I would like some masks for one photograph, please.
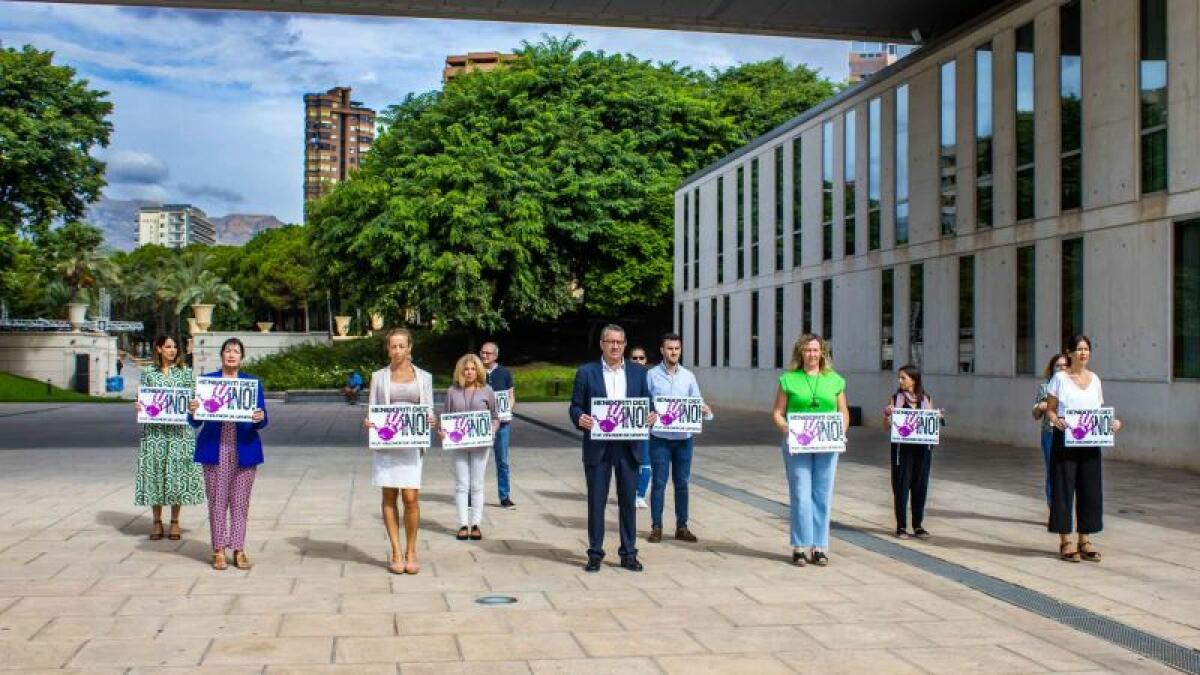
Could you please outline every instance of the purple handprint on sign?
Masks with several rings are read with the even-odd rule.
[[[614,406],[609,405],[605,418],[599,421],[599,425],[601,430],[606,433],[610,433],[627,418],[628,414],[624,407],[620,405]],[[617,411],[614,413],[614,407]]]
[[[225,384],[216,384],[213,389],[213,394],[211,398],[203,399],[202,404],[205,410],[209,413],[215,413],[223,407],[227,403],[233,399],[233,394],[229,385]]]
[[[669,426],[680,417],[683,405],[678,401],[673,401],[667,405],[666,411],[658,417],[663,426]]]
[[[816,438],[819,426],[819,421],[812,419],[803,421],[803,426],[800,431],[790,431],[797,441],[802,446],[807,446]]]
[[[407,428],[407,418],[403,417],[399,411],[390,411],[385,419],[385,424],[377,429],[377,434],[382,441],[390,441],[399,431]]]
[[[461,417],[454,420],[454,428],[446,434],[453,443],[458,443],[462,441],[465,435],[465,429],[467,422],[467,418]]]
[[[1079,424],[1070,428],[1072,436],[1076,440],[1084,440],[1097,425],[1096,415],[1087,413],[1080,416]]]
[[[916,422],[918,417],[918,413],[906,413],[904,417],[901,425],[897,427],[897,432],[902,438],[906,438],[913,433],[916,427]]]
[[[165,408],[168,398],[167,394],[164,392],[156,392],[149,403],[144,409],[148,417],[157,417]]]

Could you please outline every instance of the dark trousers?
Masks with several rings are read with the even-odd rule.
[[[907,529],[907,515],[910,493],[913,529],[922,528],[931,468],[932,452],[928,445],[891,444],[891,475],[896,523],[898,529]]]
[[[1081,534],[1090,534],[1103,530],[1103,509],[1101,451],[1099,447],[1065,448],[1063,431],[1055,429],[1051,454],[1051,503],[1049,531],[1061,534],[1069,534],[1075,529]]]
[[[605,514],[611,480],[615,472],[619,515],[620,548],[619,553],[622,560],[636,555],[636,511],[635,502],[638,477],[638,460],[626,446],[630,443],[610,443],[597,463],[583,465],[587,484],[589,553],[589,558],[604,558]]]
[[[652,527],[663,528],[662,519],[668,475],[673,479],[676,529],[686,528],[688,521],[688,485],[693,453],[693,439],[664,439],[651,436],[650,451],[652,469],[651,508]]]

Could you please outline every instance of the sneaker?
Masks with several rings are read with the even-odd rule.
[[[685,527],[676,529],[675,539],[687,542],[694,543],[698,541],[698,538]]]
[[[660,543],[662,540],[662,527],[656,527],[652,529],[647,541],[650,543]]]
[[[515,504],[510,498],[505,498],[500,501],[500,506],[506,508],[514,508]]]
[[[895,532],[895,536],[900,539],[909,539],[910,537],[909,533],[905,529],[901,528],[897,528]]]
[[[931,535],[923,528],[919,527],[914,530],[914,536],[919,539],[926,540],[924,539],[929,539]]]
[[[648,503],[644,497],[636,497],[636,508],[641,509],[648,508]]]

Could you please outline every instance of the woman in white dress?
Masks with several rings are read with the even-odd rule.
[[[420,517],[419,494],[425,448],[393,448],[373,450],[373,484],[382,488],[382,515],[391,545],[388,569],[395,574],[417,574],[420,569],[417,559],[416,542]],[[430,428],[437,422],[432,412],[433,398],[432,375],[411,363],[412,335],[407,329],[399,328],[389,332],[386,342],[390,362],[388,366],[373,373],[371,377],[369,400],[370,405],[384,405],[406,403],[430,406]],[[405,546],[402,552],[399,535],[398,498],[403,501],[403,515],[405,534]],[[371,424],[368,418],[363,424],[369,428]]]

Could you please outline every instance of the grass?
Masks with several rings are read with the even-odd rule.
[[[95,397],[56,387],[51,387],[48,394],[46,382],[0,372],[0,402],[9,403],[56,402],[108,402],[129,403],[127,399],[103,397]]]
[[[510,368],[514,378],[517,403],[528,402],[547,402],[566,401],[570,399],[576,367],[542,362],[536,362]]]

